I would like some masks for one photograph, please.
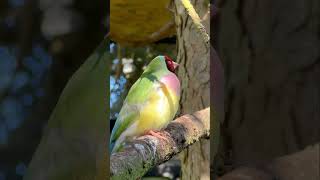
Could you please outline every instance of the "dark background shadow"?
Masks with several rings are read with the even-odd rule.
[[[218,13],[211,25],[211,36],[213,40],[213,44],[223,64],[225,73],[225,120],[222,128],[224,141],[222,155],[227,166],[238,167],[244,165],[265,163],[275,158],[301,151],[308,146],[319,143],[320,137],[320,51],[319,1],[254,1],[221,0],[217,1]]]
[[[4,0],[0,2],[0,160],[0,179],[15,180],[21,179],[32,156],[36,149],[42,135],[42,131],[56,103],[61,92],[69,78],[101,42],[107,31],[106,25],[108,24],[107,17],[109,3],[107,1],[95,0],[91,1],[79,0],[75,1],[71,0],[60,0],[56,1],[40,0]]]

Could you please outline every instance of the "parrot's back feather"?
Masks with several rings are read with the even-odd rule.
[[[113,142],[117,140],[120,135],[125,129],[125,128],[129,126],[133,123],[132,119],[138,118],[136,117],[139,116],[139,111],[134,104],[132,105],[128,105],[126,102],[119,114],[119,118],[118,118],[116,123],[113,129],[111,136],[111,142]],[[135,108],[132,108],[133,107]]]

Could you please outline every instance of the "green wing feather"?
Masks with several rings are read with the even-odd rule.
[[[114,144],[122,133],[139,118],[139,111],[143,106],[149,100],[151,92],[155,89],[154,83],[160,80],[158,79],[169,72],[165,69],[160,69],[156,71],[148,71],[144,72],[138,80],[134,84],[129,91],[122,108],[117,119],[110,138],[110,153],[113,148]]]
[[[134,120],[138,119],[139,114],[139,110],[143,105],[149,98],[150,90],[151,92],[154,83],[144,76],[141,76],[134,84],[129,91],[127,96],[124,102],[112,132],[110,140],[111,145],[118,139],[122,132],[134,122]]]

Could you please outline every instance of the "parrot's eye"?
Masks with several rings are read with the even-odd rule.
[[[177,68],[178,64],[173,61],[170,57],[166,56],[165,55],[165,59],[168,70],[174,73],[176,68]]]

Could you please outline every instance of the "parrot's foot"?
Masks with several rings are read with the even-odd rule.
[[[146,135],[151,135],[159,138],[167,141],[167,138],[163,136],[158,132],[152,130],[148,130],[145,134]]]

